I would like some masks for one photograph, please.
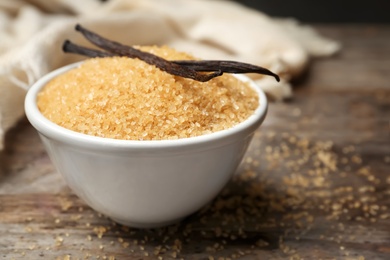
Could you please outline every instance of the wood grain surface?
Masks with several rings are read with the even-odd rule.
[[[288,259],[390,259],[390,25],[316,25],[316,29],[324,35],[340,41],[343,47],[339,54],[330,58],[313,60],[306,75],[295,81],[295,97],[288,102],[271,104],[264,125],[258,130],[241,166],[226,188],[210,205],[176,225],[158,229],[142,230],[121,226],[92,210],[69,190],[61,176],[56,172],[32,126],[24,119],[6,135],[6,148],[0,154],[0,259]]]

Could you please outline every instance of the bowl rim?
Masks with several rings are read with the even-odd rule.
[[[254,112],[247,119],[232,127],[231,128],[203,135],[192,137],[176,139],[152,140],[125,140],[93,136],[81,133],[62,127],[51,121],[41,114],[36,103],[38,93],[49,81],[57,76],[81,65],[85,61],[81,61],[63,66],[48,73],[36,81],[28,90],[25,99],[25,112],[28,120],[39,133],[50,138],[72,144],[78,146],[85,146],[97,148],[136,148],[140,149],[159,148],[171,148],[189,145],[197,145],[215,141],[228,140],[233,136],[242,133],[249,135],[253,133],[260,125],[266,117],[268,106],[267,98],[263,90],[255,82],[245,75],[239,74],[231,74],[235,77],[242,81],[247,82],[250,87],[255,90],[258,95],[259,101],[259,105]]]

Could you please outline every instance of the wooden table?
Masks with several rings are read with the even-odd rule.
[[[342,52],[334,57],[313,61],[306,76],[296,82],[295,98],[288,102],[271,104],[266,122],[257,133],[239,170],[227,187],[212,204],[177,225],[154,230],[138,230],[121,226],[93,211],[74,195],[68,188],[49,160],[35,131],[25,119],[6,135],[6,149],[0,155],[0,259],[245,259],[390,259],[390,26],[346,25],[316,25],[317,29],[324,35],[340,41],[343,46]]]

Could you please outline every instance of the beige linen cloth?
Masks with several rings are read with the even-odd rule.
[[[24,113],[23,102],[26,91],[35,81],[45,74],[58,67],[83,59],[83,57],[72,54],[64,54],[61,49],[62,43],[66,38],[80,44],[87,45],[86,41],[74,30],[74,25],[78,23],[108,38],[130,45],[168,45],[203,59],[228,59],[247,62],[266,67],[279,74],[283,80],[278,84],[272,77],[258,77],[254,79],[274,100],[282,100],[292,95],[289,80],[298,75],[307,67],[309,59],[314,56],[326,56],[335,53],[339,48],[338,43],[322,37],[310,28],[299,24],[293,20],[278,20],[259,12],[229,1],[197,0],[110,0],[106,2],[94,0],[0,0],[0,149],[2,149],[4,134]]]

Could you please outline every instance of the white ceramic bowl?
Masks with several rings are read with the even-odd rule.
[[[41,114],[36,104],[37,95],[44,85],[53,78],[77,66],[78,63],[63,67],[48,74],[39,80],[29,89],[25,101],[25,111],[28,119],[37,130],[53,163],[64,178],[72,190],[92,208],[122,224],[134,227],[156,227],[171,224],[195,212],[214,198],[223,188],[237,168],[256,130],[265,118],[267,110],[267,100],[265,95],[257,85],[246,77],[241,75],[236,76],[241,80],[250,82],[250,86],[258,93],[260,105],[253,114],[245,121],[230,129],[201,136],[176,140],[142,141],[117,140],[86,135],[66,129],[50,121]]]

